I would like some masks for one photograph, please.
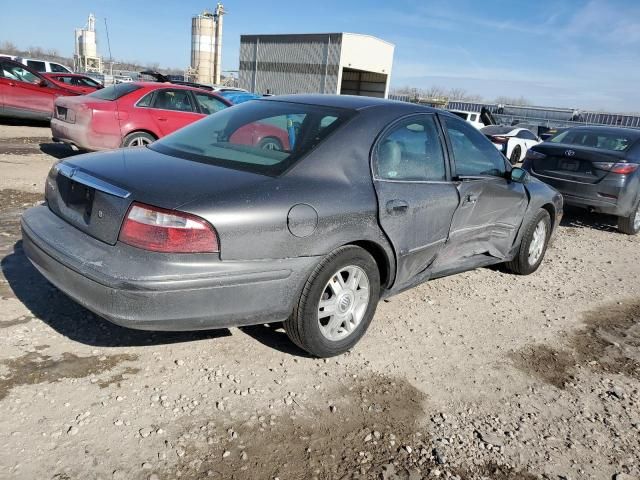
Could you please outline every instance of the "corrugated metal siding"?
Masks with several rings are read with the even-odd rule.
[[[341,42],[342,36],[338,34],[323,35],[241,36],[239,82],[240,87],[261,93],[285,94],[296,93],[337,93]]]

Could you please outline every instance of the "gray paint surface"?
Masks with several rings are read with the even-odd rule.
[[[544,206],[555,218],[562,214],[562,198],[555,190],[535,180],[523,185],[496,176],[463,181],[452,177],[454,162],[447,141],[443,143],[447,165],[447,180],[440,182],[388,182],[376,180],[372,173],[376,141],[387,126],[404,117],[417,114],[448,115],[425,107],[367,97],[322,96],[288,96],[266,99],[259,102],[285,101],[330,106],[354,110],[354,116],[282,175],[271,177],[165,155],[146,148],[81,155],[63,163],[131,195],[107,202],[99,191],[94,197],[114,210],[102,217],[81,218],[60,199],[55,178],[49,178],[47,189],[48,206],[28,210],[22,219],[26,254],[46,277],[79,302],[116,323],[139,328],[175,330],[231,326],[286,319],[312,269],[330,252],[345,244],[359,244],[373,252],[383,273],[383,296],[388,296],[434,277],[512,259],[522,237],[521,225]],[[164,254],[144,251],[115,241],[128,206],[134,201],[199,215],[213,225],[220,239],[220,254]],[[387,214],[387,203],[404,200],[410,208],[398,215]],[[470,207],[464,200],[470,191],[482,199]]]

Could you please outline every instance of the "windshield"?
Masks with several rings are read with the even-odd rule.
[[[188,126],[152,144],[148,148],[170,155],[192,160],[269,175],[278,175],[313,149],[356,112],[348,110],[274,101],[252,101],[220,111]]]
[[[600,131],[590,130],[580,130],[570,129],[558,134],[549,140],[551,143],[559,143],[613,151],[626,151],[637,138],[637,136],[623,132]]]
[[[105,100],[109,100],[111,101],[116,100],[142,87],[131,83],[121,83],[119,84],[113,85],[96,91],[89,94],[88,96]]]

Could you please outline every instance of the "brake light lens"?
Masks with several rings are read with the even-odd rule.
[[[494,143],[500,144],[504,144],[508,142],[508,138],[499,136],[491,136],[491,141]]]
[[[139,203],[133,203],[129,209],[119,236],[120,241],[129,245],[147,250],[168,253],[215,253],[219,251],[219,243],[217,234],[211,225],[203,219],[194,215],[176,211],[163,209]]]
[[[620,162],[618,163],[610,162],[593,162],[594,167],[601,170],[608,171],[612,173],[623,174],[629,174],[635,172],[638,168],[640,164]]]

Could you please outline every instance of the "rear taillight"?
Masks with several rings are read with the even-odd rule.
[[[538,160],[543,159],[547,157],[547,155],[533,150],[529,149],[526,154],[525,156],[525,160]]]
[[[505,144],[508,142],[508,138],[499,136],[491,136],[490,138],[493,143],[501,144]]]
[[[611,173],[622,174],[629,174],[635,172],[638,168],[640,164],[630,163],[626,163],[622,162],[618,163],[610,162],[593,162],[593,166],[597,169],[607,171]]]
[[[203,219],[194,215],[176,211],[163,209],[138,203],[133,203],[130,208],[124,221],[119,237],[120,241],[129,245],[147,250],[168,253],[214,253],[219,251],[219,244],[217,234],[211,225]]]

